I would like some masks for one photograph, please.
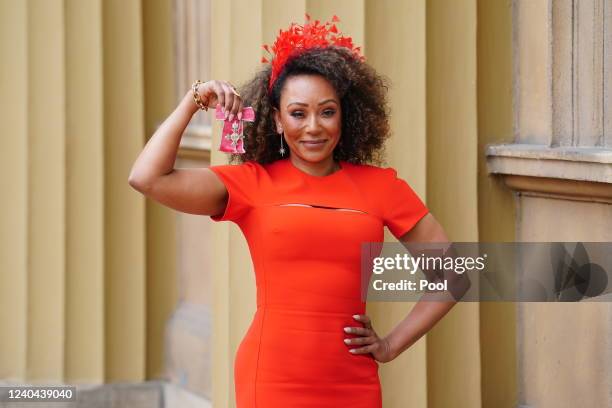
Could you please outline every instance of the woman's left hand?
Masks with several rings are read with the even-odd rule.
[[[388,362],[394,359],[388,340],[385,338],[380,338],[376,333],[372,326],[370,318],[366,315],[356,315],[352,317],[359,322],[363,323],[364,327],[345,327],[344,332],[357,335],[362,337],[348,338],[343,341],[349,346],[361,346],[363,347],[351,348],[349,351],[353,354],[364,354],[371,353],[374,358],[380,362]]]

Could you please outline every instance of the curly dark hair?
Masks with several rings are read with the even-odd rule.
[[[390,135],[389,110],[387,101],[388,79],[380,75],[367,63],[359,60],[345,47],[331,46],[323,48],[315,48],[304,51],[288,60],[270,92],[267,91],[272,68],[269,64],[250,80],[238,88],[245,106],[252,106],[255,111],[255,122],[244,122],[244,143],[246,154],[231,154],[230,162],[256,161],[261,164],[270,163],[283,158],[279,153],[280,139],[276,129],[273,113],[273,108],[279,109],[280,95],[286,80],[290,77],[305,74],[321,75],[331,83],[340,99],[342,115],[341,137],[333,153],[334,159],[357,164],[381,164],[384,151],[384,143]]]

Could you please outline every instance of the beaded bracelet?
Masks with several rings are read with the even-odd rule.
[[[200,98],[199,94],[197,90],[198,86],[203,83],[199,80],[196,80],[192,85],[192,91],[195,104],[202,110],[207,111],[208,109],[208,105],[207,107],[208,101],[208,97],[205,102],[205,103],[202,102]]]

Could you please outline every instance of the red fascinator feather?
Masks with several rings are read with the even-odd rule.
[[[271,56],[272,73],[268,87],[268,91],[271,90],[275,82],[289,58],[298,55],[302,52],[314,48],[323,48],[332,45],[344,47],[352,51],[355,56],[362,61],[366,60],[360,51],[362,47],[354,47],[353,42],[351,37],[344,36],[339,32],[335,23],[341,21],[335,14],[330,22],[322,24],[318,19],[311,23],[309,14],[305,14],[306,23],[302,26],[292,22],[290,26],[287,30],[279,30],[279,34],[271,48],[267,43],[262,46]],[[264,57],[261,63],[267,63],[270,61]]]

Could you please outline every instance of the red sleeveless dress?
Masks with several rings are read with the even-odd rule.
[[[347,406],[353,408],[382,408],[381,387],[378,372],[378,363],[371,354],[354,355],[348,351],[361,346],[344,344],[344,338],[360,336],[345,333],[343,328],[362,324],[352,318],[353,314],[365,314],[365,303],[361,299],[361,242],[383,242],[383,226],[387,227],[398,238],[411,229],[429,210],[405,181],[398,178],[394,169],[341,162],[341,169],[328,176],[312,176],[296,168],[288,158],[264,165],[252,162],[237,165],[222,165],[209,167],[225,185],[230,196],[224,214],[211,217],[215,221],[229,220],[237,224],[247,240],[254,267],[257,291],[257,308],[250,326],[237,351],[234,366],[236,401],[238,408],[335,408]]]

